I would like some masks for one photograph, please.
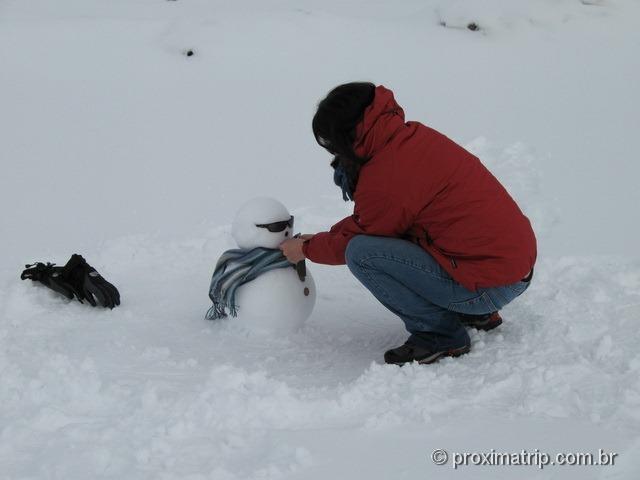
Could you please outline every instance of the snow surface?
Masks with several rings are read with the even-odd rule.
[[[146,479],[413,478],[636,479],[640,473],[640,355],[634,337],[640,315],[639,200],[637,154],[640,3],[633,0],[340,1],[72,0],[6,0],[0,3],[0,210],[2,218],[0,276],[0,479]],[[318,288],[317,307],[304,329],[287,337],[253,335],[232,323],[203,321],[211,270],[221,251],[235,246],[230,227],[237,205],[258,194],[280,198],[295,214],[297,231],[316,232],[350,212],[332,181],[327,156],[315,143],[309,127],[316,103],[334,85],[358,78],[392,87],[408,118],[423,121],[468,146],[502,180],[533,221],[541,248],[533,287],[504,311],[505,324],[493,333],[472,332],[472,353],[430,366],[383,366],[382,352],[406,339],[401,323],[378,305],[344,268],[310,265]],[[24,263],[39,260],[63,262],[75,251],[79,252],[122,292],[122,306],[110,312],[89,308],[17,279]],[[461,452],[472,451],[620,452],[616,467],[436,467],[429,457],[436,447]]]

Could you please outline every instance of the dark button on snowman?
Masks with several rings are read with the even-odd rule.
[[[237,318],[233,321],[252,331],[276,331],[280,333],[294,332],[301,328],[313,311],[316,298],[316,288],[312,275],[303,264],[296,267],[289,264],[284,268],[275,268],[262,273],[252,280],[241,285],[236,292]],[[260,197],[246,202],[238,211],[232,225],[232,235],[240,250],[248,252],[258,248],[277,250],[280,244],[293,236],[293,217],[282,203],[272,198]]]

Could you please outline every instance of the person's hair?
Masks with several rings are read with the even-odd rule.
[[[355,187],[361,166],[367,162],[369,158],[359,157],[354,151],[355,131],[358,124],[362,119],[365,109],[372,103],[375,93],[375,84],[367,82],[352,82],[335,87],[319,104],[312,122],[313,133],[318,144],[335,156],[331,164],[335,168],[340,164],[347,175],[352,186]]]

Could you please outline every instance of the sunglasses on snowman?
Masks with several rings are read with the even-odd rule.
[[[256,227],[260,228],[264,228],[273,233],[280,232],[284,231],[287,227],[293,228],[294,216],[291,216],[288,220],[269,223],[267,224],[256,224]]]

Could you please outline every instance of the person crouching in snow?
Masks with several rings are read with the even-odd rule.
[[[529,221],[502,185],[476,157],[442,134],[418,122],[405,122],[404,113],[389,89],[369,83],[349,83],[335,88],[320,102],[312,124],[316,141],[333,155],[334,180],[342,188],[344,198],[355,201],[354,214],[335,224],[329,231],[287,240],[279,247],[292,264],[306,258],[315,263],[334,265],[347,264],[354,276],[387,308],[402,319],[410,335],[405,344],[387,351],[384,356],[385,362],[395,364],[410,362],[431,363],[445,356],[458,356],[470,351],[470,340],[465,325],[488,331],[503,323],[498,311],[529,288],[537,253],[535,236]]]

